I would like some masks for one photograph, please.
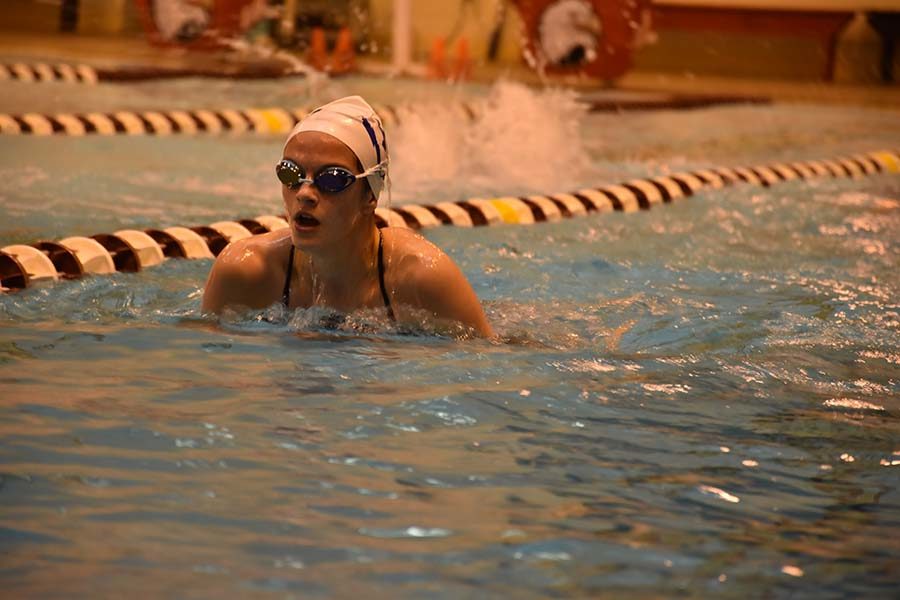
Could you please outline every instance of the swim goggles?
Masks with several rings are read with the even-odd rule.
[[[342,167],[336,166],[327,167],[321,170],[311,178],[304,177],[303,169],[291,159],[282,159],[275,167],[276,175],[281,183],[291,189],[297,189],[304,183],[311,183],[322,191],[329,193],[338,193],[348,188],[357,180],[373,174],[382,172],[383,168],[381,164],[376,165],[359,174],[355,174]]]

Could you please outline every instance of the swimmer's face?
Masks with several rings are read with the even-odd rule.
[[[327,247],[338,245],[349,236],[361,231],[361,227],[365,222],[363,218],[374,212],[376,201],[364,177],[338,193],[325,192],[312,184],[304,183],[294,188],[281,184],[283,201],[294,245],[299,248]],[[313,131],[305,131],[294,136],[286,146],[283,157],[291,160],[301,168],[303,177],[312,178],[327,167],[341,167],[357,175],[362,171],[355,154],[341,141],[330,135]]]

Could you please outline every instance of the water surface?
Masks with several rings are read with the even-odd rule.
[[[0,530],[2,582],[14,595],[96,597],[140,591],[147,596],[320,597],[546,597],[891,597],[898,582],[900,503],[896,482],[900,459],[900,312],[896,266],[900,252],[900,184],[894,174],[855,180],[822,180],[714,191],[639,214],[608,214],[537,226],[431,230],[425,234],[453,257],[471,280],[503,342],[408,334],[378,324],[378,315],[355,315],[343,330],[323,330],[315,312],[300,311],[274,324],[253,316],[218,324],[199,315],[200,295],[210,261],[170,261],[148,271],[39,286],[0,298]],[[432,202],[499,193],[550,193],[696,167],[826,158],[890,146],[899,125],[887,112],[816,107],[733,107],[684,112],[583,116],[564,94],[540,96],[506,88],[472,92],[493,102],[498,116],[473,126],[441,109],[394,129],[395,202]],[[0,244],[125,228],[193,224],[280,211],[272,170],[282,142],[276,139],[221,136],[188,138],[0,139]],[[177,97],[185,88],[154,84],[159,98]]]

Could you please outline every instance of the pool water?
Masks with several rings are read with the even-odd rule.
[[[448,252],[470,278],[502,342],[398,332],[371,315],[353,315],[342,330],[322,329],[316,311],[298,311],[272,323],[259,314],[218,323],[199,314],[200,295],[211,261],[169,261],[145,272],[80,279],[0,296],[0,582],[14,596],[120,596],[343,597],[363,593],[376,597],[892,597],[900,575],[900,303],[900,179],[884,173],[862,179],[826,179],[711,191],[646,212],[605,214],[542,225],[428,229],[424,234]],[[571,95],[503,84],[490,88],[420,87],[419,106],[390,131],[394,164],[392,203],[433,202],[499,194],[552,193],[694,168],[827,158],[896,146],[900,122],[892,112],[813,106],[734,107],[610,115],[585,115]],[[263,137],[22,138],[0,138],[0,245],[143,227],[202,224],[281,211],[272,169],[283,140]],[[221,96],[202,97],[191,81],[92,88],[42,101],[72,112],[95,110],[99,98],[156,98],[161,104],[130,107],[170,108],[187,95],[224,107]],[[360,90],[387,103],[401,100],[386,82],[350,79],[307,90],[301,105]],[[238,105],[270,106],[284,87],[255,82]],[[4,82],[0,111],[27,112],[25,84]],[[472,123],[449,107],[462,96],[483,104],[491,118]]]

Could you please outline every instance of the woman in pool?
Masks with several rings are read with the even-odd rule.
[[[389,161],[386,139],[380,118],[361,97],[352,96],[321,106],[296,125],[288,137],[275,172],[281,183],[283,201],[290,228],[247,238],[230,244],[220,253],[210,273],[203,296],[202,311],[220,313],[227,308],[261,309],[280,302],[288,309],[322,306],[347,314],[360,309],[383,308],[389,318],[401,324],[420,325],[425,321],[442,328],[461,324],[481,336],[492,337],[493,331],[471,286],[454,262],[441,250],[416,233],[403,228],[376,228],[375,213],[378,197],[388,177]]]

